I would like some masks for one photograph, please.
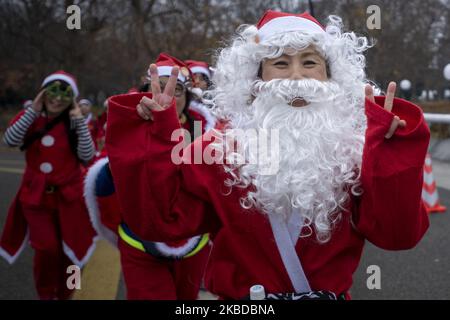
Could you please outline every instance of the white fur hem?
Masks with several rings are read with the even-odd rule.
[[[27,245],[29,238],[29,229],[27,229],[27,231],[23,241],[19,249],[16,253],[15,255],[11,256],[7,251],[0,247],[0,256],[4,258],[9,264],[13,264],[18,258],[25,248],[26,244]]]
[[[92,244],[87,251],[84,257],[80,260],[78,259],[72,249],[63,241],[63,250],[64,252],[70,260],[80,268],[84,267],[84,266],[89,260],[95,250],[96,246],[96,243],[99,238],[100,237],[96,236],[92,239]]]
[[[111,230],[105,226],[101,222],[100,215],[100,211],[98,206],[96,194],[95,195],[96,180],[100,171],[103,167],[109,163],[109,159],[107,157],[98,160],[89,170],[86,176],[84,183],[84,197],[85,201],[89,214],[90,219],[94,229],[98,235],[110,242],[113,246],[117,247],[118,236]]]
[[[164,256],[169,257],[182,257],[186,255],[192,251],[196,247],[199,242],[201,238],[201,236],[194,236],[187,241],[187,243],[182,246],[178,247],[173,247],[169,246],[165,243],[161,242],[155,242],[155,245],[158,251],[160,251]]]
[[[189,108],[194,111],[200,114],[205,118],[206,122],[204,130],[204,132],[206,132],[214,128],[216,124],[216,120],[215,118],[207,107],[201,103],[195,102],[195,101],[190,104]]]

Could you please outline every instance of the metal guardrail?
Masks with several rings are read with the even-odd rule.
[[[434,123],[439,123],[450,124],[450,114],[444,114],[428,113],[424,113],[424,117],[427,122]]]

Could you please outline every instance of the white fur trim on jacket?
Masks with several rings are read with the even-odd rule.
[[[109,159],[107,157],[98,160],[93,166],[89,169],[84,182],[84,197],[85,201],[89,214],[92,225],[97,234],[111,243],[112,245],[117,247],[118,238],[117,234],[101,223],[100,212],[98,205],[97,198],[95,193],[96,185],[96,181],[100,171],[103,167],[109,163]]]
[[[203,104],[196,101],[192,101],[189,107],[192,110],[198,113],[204,117],[206,121],[205,127],[204,130],[206,132],[215,127],[216,123],[216,119],[212,114],[210,110]]]
[[[156,248],[161,252],[163,256],[170,258],[179,258],[184,256],[191,252],[197,245],[201,239],[201,236],[195,236],[193,237],[188,239],[186,244],[183,245],[179,247],[175,247],[169,246],[165,243],[161,242],[156,242],[154,243]]]
[[[96,246],[96,243],[99,238],[100,237],[96,236],[93,239],[92,245],[90,246],[85,255],[81,260],[78,259],[72,249],[63,241],[63,250],[64,252],[70,260],[80,268],[84,267],[84,266],[89,260],[95,250]]]
[[[19,249],[16,253],[15,255],[11,256],[7,251],[0,247],[0,256],[4,258],[9,264],[13,264],[18,258],[25,248],[26,244],[27,245],[29,238],[29,229],[27,229],[27,232],[21,245]]]

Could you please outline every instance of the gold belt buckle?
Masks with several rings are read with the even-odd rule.
[[[50,185],[46,187],[45,191],[47,194],[51,194],[55,192],[56,191],[56,187],[54,185]]]

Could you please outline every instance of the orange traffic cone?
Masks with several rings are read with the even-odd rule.
[[[439,197],[437,188],[432,171],[432,164],[430,155],[427,153],[424,166],[424,177],[422,193],[422,199],[424,203],[428,213],[442,212],[446,211],[446,207],[442,206],[439,202]]]

